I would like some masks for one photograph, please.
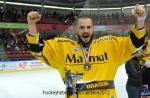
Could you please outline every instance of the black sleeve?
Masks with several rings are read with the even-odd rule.
[[[39,43],[37,44],[33,44],[29,43],[28,46],[30,51],[35,52],[41,52],[44,46],[44,42],[43,39],[39,39]]]
[[[49,33],[45,33],[46,35],[44,37],[44,33],[41,35],[40,36],[38,44],[33,44],[29,43],[28,46],[29,50],[33,52],[41,52],[43,49],[44,45],[44,41],[48,40],[53,39],[57,36],[55,35],[52,33],[53,34]],[[51,35],[48,35],[49,34]]]
[[[137,48],[138,48],[144,44],[145,38],[146,35],[141,38],[142,39],[138,39],[132,31],[130,31],[130,37],[134,46]]]

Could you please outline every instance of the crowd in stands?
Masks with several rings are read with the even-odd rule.
[[[83,14],[81,13],[74,12],[70,11],[69,13],[60,13],[58,10],[58,13],[55,9],[54,11],[49,9],[45,10],[29,8],[17,8],[7,7],[5,8],[1,7],[0,12],[0,21],[9,22],[25,22],[26,24],[26,17],[28,12],[33,11],[38,11],[42,14],[42,18],[40,22],[40,23],[53,24],[72,24],[75,20],[75,19],[78,15],[79,14]],[[113,12],[115,13],[105,14],[102,13],[97,15],[93,14],[90,14],[91,17],[93,17],[95,24],[109,25],[112,24],[131,24],[135,22],[135,20],[134,16],[130,15],[128,16],[124,16],[124,14],[122,14],[115,12],[117,13]]]
[[[0,39],[0,43],[4,45],[5,49],[7,50],[11,49],[9,50],[13,49],[11,50],[16,50],[16,51],[20,48],[24,49],[28,49],[27,48],[26,44],[27,42],[26,38],[23,37],[23,33],[22,32],[18,32],[16,31],[3,29],[2,31],[1,29]]]
[[[75,16],[73,12],[69,12],[71,13],[64,15],[65,14],[61,14],[55,11],[49,11],[47,10],[42,12],[41,13],[39,9],[35,9],[25,8],[27,9],[21,8],[5,8],[5,9],[2,7],[1,6],[0,13],[0,21],[7,22],[27,22],[26,19],[28,12],[33,11],[39,11],[42,15],[42,19],[40,20],[43,20],[39,22],[41,23],[45,23],[60,24],[69,24],[73,22],[74,22],[75,18],[74,16]]]
[[[29,51],[27,44],[26,33],[29,31],[25,30],[9,29],[0,29],[0,45],[3,46],[4,50],[5,51],[0,51],[1,52],[5,52],[8,59],[26,59],[33,58],[33,57]],[[58,32],[53,32],[55,33],[51,32],[50,34],[50,31],[40,31],[40,39],[45,40],[58,36],[61,36],[59,35],[60,33]],[[1,56],[0,59],[2,59]]]
[[[10,58],[21,58],[32,57],[29,51],[28,50],[27,43],[27,39],[23,36],[25,36],[24,33],[20,32],[22,31],[17,30],[1,29],[0,32],[0,43],[3,47],[4,45],[4,49],[9,59]]]

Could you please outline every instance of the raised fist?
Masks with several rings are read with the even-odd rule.
[[[40,12],[34,11],[32,11],[28,13],[27,18],[28,24],[36,24],[39,20],[40,22],[41,16],[39,13]]]
[[[144,6],[140,5],[141,4],[137,4],[133,7],[135,8],[132,10],[133,16],[134,14],[137,18],[146,17],[146,12]]]

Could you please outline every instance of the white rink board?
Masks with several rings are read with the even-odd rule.
[[[45,91],[49,93],[52,91],[63,91],[65,90],[65,86],[62,81],[58,72],[59,71],[53,70],[47,70],[43,71],[25,72],[10,73],[8,74],[0,74],[0,98],[65,98],[64,94],[60,95],[48,94],[43,94],[43,91]],[[124,65],[120,67],[116,75],[115,81],[116,87],[118,98],[127,98],[125,88],[126,79],[127,79],[124,68]]]
[[[0,61],[0,72],[3,71],[3,72],[8,71],[12,71],[13,70],[17,71],[22,70],[27,70],[31,69],[32,71],[32,69],[43,68],[50,68],[50,67],[39,60],[20,60],[16,61]]]

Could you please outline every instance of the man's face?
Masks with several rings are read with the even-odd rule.
[[[82,41],[84,44],[85,42],[85,44],[90,42],[91,38],[92,37],[94,32],[94,28],[93,24],[92,19],[88,18],[80,18],[79,20],[78,18],[78,23],[76,27],[76,31],[78,35]]]

